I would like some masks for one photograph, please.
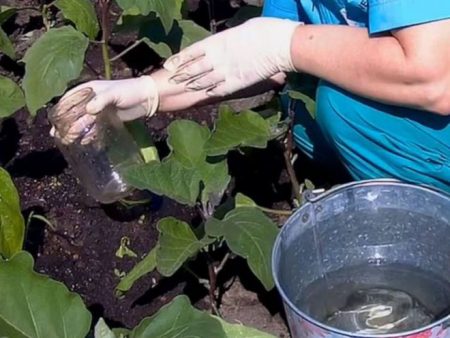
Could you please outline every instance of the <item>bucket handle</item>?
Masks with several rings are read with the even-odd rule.
[[[395,179],[384,178],[382,179],[371,179],[351,182],[339,185],[333,186],[330,190],[320,189],[308,189],[303,192],[302,196],[304,201],[313,204],[333,194],[338,191],[347,189],[353,187],[360,186],[358,187],[378,185],[381,184],[394,185],[413,186],[425,190],[430,190],[436,193],[442,194],[450,197],[449,194],[435,187],[427,185],[419,184],[415,184],[409,183]]]

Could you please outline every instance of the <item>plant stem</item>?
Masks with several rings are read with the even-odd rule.
[[[102,35],[102,53],[103,61],[104,65],[105,79],[110,80],[112,77],[111,64],[109,54],[109,31],[108,27],[109,23],[109,16],[110,0],[100,0],[101,17]]]
[[[215,269],[213,261],[210,258],[208,254],[208,265],[209,285],[209,294],[211,309],[213,313],[219,316],[220,316],[220,313],[217,307],[216,300],[215,292],[216,290],[217,276],[215,272]]]
[[[214,0],[206,0],[210,22],[210,30],[212,34],[215,34],[217,31],[217,24],[215,18],[215,11]]]
[[[45,26],[47,32],[50,28],[50,22],[48,20],[48,6],[44,4],[42,7],[41,14],[44,26]]]
[[[217,276],[224,267],[227,261],[232,257],[232,253],[230,252],[228,252],[224,257],[221,262],[218,266],[214,268],[214,271],[216,275]]]
[[[302,200],[300,189],[300,185],[297,179],[296,174],[291,161],[292,157],[293,147],[294,142],[293,141],[293,136],[292,132],[294,116],[295,104],[295,100],[290,100],[289,107],[289,114],[290,122],[287,134],[285,139],[283,143],[284,149],[283,153],[286,166],[293,190],[292,194],[300,205]]]
[[[121,52],[110,59],[110,62],[114,62],[116,61],[135,48],[141,43],[143,42],[143,39],[140,39],[136,41],[131,45]]]

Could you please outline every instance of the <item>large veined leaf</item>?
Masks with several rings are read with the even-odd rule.
[[[208,155],[224,155],[230,150],[240,146],[246,146],[260,148],[265,148],[271,137],[271,124],[257,113],[252,111],[244,111],[240,113],[233,112],[229,106],[221,105],[219,112],[219,117],[216,123],[215,129],[211,137],[206,144],[205,148]]]
[[[214,164],[206,163],[200,167],[200,174],[202,178],[203,185],[203,189],[201,195],[201,201],[205,203],[206,201],[210,201],[213,206],[215,206],[219,204],[224,192],[228,185],[231,179],[230,175],[228,173],[228,167],[226,159]]]
[[[0,256],[6,257],[10,257],[21,250],[24,240],[25,224],[21,211],[18,193],[9,175],[6,170],[0,168]]]
[[[189,299],[183,295],[177,297],[170,303],[159,310],[154,316],[144,319],[131,333],[130,338],[151,338],[155,337],[162,338],[179,338],[183,337],[202,338],[275,338],[272,336],[264,333],[252,328],[247,328],[240,324],[235,325],[229,324],[216,317],[196,309],[190,304]]]
[[[236,254],[247,259],[249,266],[252,271],[259,279],[267,290],[273,289],[274,285],[271,270],[271,254],[274,242],[278,232],[277,226],[257,208],[249,207],[239,207],[227,213],[223,220],[212,218],[207,221],[205,230],[208,235],[216,237],[224,237],[231,250]]]
[[[197,167],[201,163],[205,161],[206,155],[204,148],[204,146],[210,135],[210,132],[208,128],[200,125],[194,121],[186,120],[176,120],[170,124],[167,130],[168,134],[168,138],[167,142],[172,151],[172,156],[187,168]]]
[[[211,243],[212,239],[208,238],[205,238],[201,240],[197,239],[189,224],[172,217],[166,217],[158,222],[157,227],[160,233],[159,240],[159,249],[156,254],[158,271],[164,276],[168,277],[173,275],[182,265],[186,260],[198,253],[200,249]]]
[[[95,39],[99,31],[99,24],[93,3],[89,0],[57,0],[54,5],[59,8],[66,19],[70,20],[74,23],[78,30],[86,34],[90,39]]]
[[[13,45],[11,41],[5,32],[0,27],[0,52],[3,53],[12,59],[16,58],[15,57],[15,50]]]
[[[134,266],[132,270],[125,275],[117,286],[116,289],[116,295],[119,296],[126,292],[130,290],[134,283],[140,278],[154,270],[155,270],[157,264],[156,259],[156,254],[159,249],[159,246],[155,246],[141,261]]]
[[[159,18],[150,20],[143,18],[139,26],[139,38],[143,40],[146,44],[156,52],[163,58],[167,58],[173,54],[178,52],[195,42],[207,37],[211,34],[202,27],[190,20],[182,20],[176,21],[169,33],[166,33]],[[123,21],[130,26],[129,19]],[[136,20],[132,22],[136,26]]]
[[[124,176],[127,182],[133,186],[142,190],[147,189],[159,195],[164,195],[180,203],[194,206],[199,195],[200,189],[200,183],[201,177],[197,170],[185,168],[182,164],[171,156],[160,163],[153,162],[143,165],[139,165],[133,166],[125,170]]]
[[[117,2],[121,8],[129,13],[133,13],[138,14],[145,16],[154,11],[159,18],[160,18],[165,31],[167,33],[169,32],[173,25],[174,20],[181,19],[181,9],[183,0],[117,0]],[[135,8],[139,10],[129,11]]]
[[[65,26],[60,28],[51,29],[38,39],[27,51],[24,58],[26,64],[23,84],[27,105],[32,115],[35,115],[36,111],[54,97],[63,94],[69,82],[75,79],[80,75],[83,65],[85,53],[89,42],[88,38],[70,26]]]
[[[69,291],[63,284],[33,271],[33,260],[30,254],[26,252],[20,252],[7,261],[0,260],[0,296],[1,300],[0,313],[0,333],[1,337],[28,338],[47,338],[51,337],[66,338],[85,338],[90,328],[91,316],[89,312],[78,295]]]
[[[219,202],[230,180],[228,173],[228,168],[225,160],[214,163],[208,163],[204,147],[210,136],[210,130],[192,121],[184,120],[178,120],[171,123],[168,129],[168,138],[167,142],[171,150],[171,154],[160,163],[151,163],[144,165],[139,165],[126,169],[125,176],[127,182],[138,189],[147,189],[159,195],[164,195],[181,203],[193,206],[200,198],[203,203],[209,201],[215,205]]]
[[[25,105],[25,99],[22,91],[18,85],[15,82],[8,78],[0,75],[0,118],[4,118],[9,116]]]

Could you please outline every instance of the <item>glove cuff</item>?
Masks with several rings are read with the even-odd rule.
[[[301,25],[305,24],[301,22],[292,21],[287,19],[283,19],[282,25],[283,23],[282,31],[287,38],[284,42],[284,48],[278,49],[283,53],[279,56],[282,60],[280,63],[281,67],[280,71],[285,72],[295,72],[296,70],[292,58],[292,46],[295,30]]]
[[[155,81],[154,80],[151,76],[147,75],[143,76],[139,78],[144,82],[145,90],[148,91],[147,100],[147,108],[146,117],[150,117],[154,115],[157,111],[159,107],[160,101],[160,97],[158,88]]]

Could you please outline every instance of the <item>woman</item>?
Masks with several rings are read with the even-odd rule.
[[[354,179],[390,177],[416,183],[429,184],[450,192],[450,1],[432,0],[266,0],[262,18],[252,19],[241,25],[207,38],[183,50],[166,61],[165,68],[149,77],[115,81],[96,81],[82,85],[92,87],[98,96],[88,107],[89,113],[94,115],[106,105],[114,104],[124,111],[135,104],[141,104],[144,109],[142,115],[185,108],[206,100],[219,100],[247,88],[269,81],[283,82],[287,73],[308,73],[321,79],[317,92],[317,110],[315,121],[298,104],[294,133],[297,146],[314,159],[330,166],[336,166],[335,159],[344,165]],[[136,118],[125,114],[125,119]]]

